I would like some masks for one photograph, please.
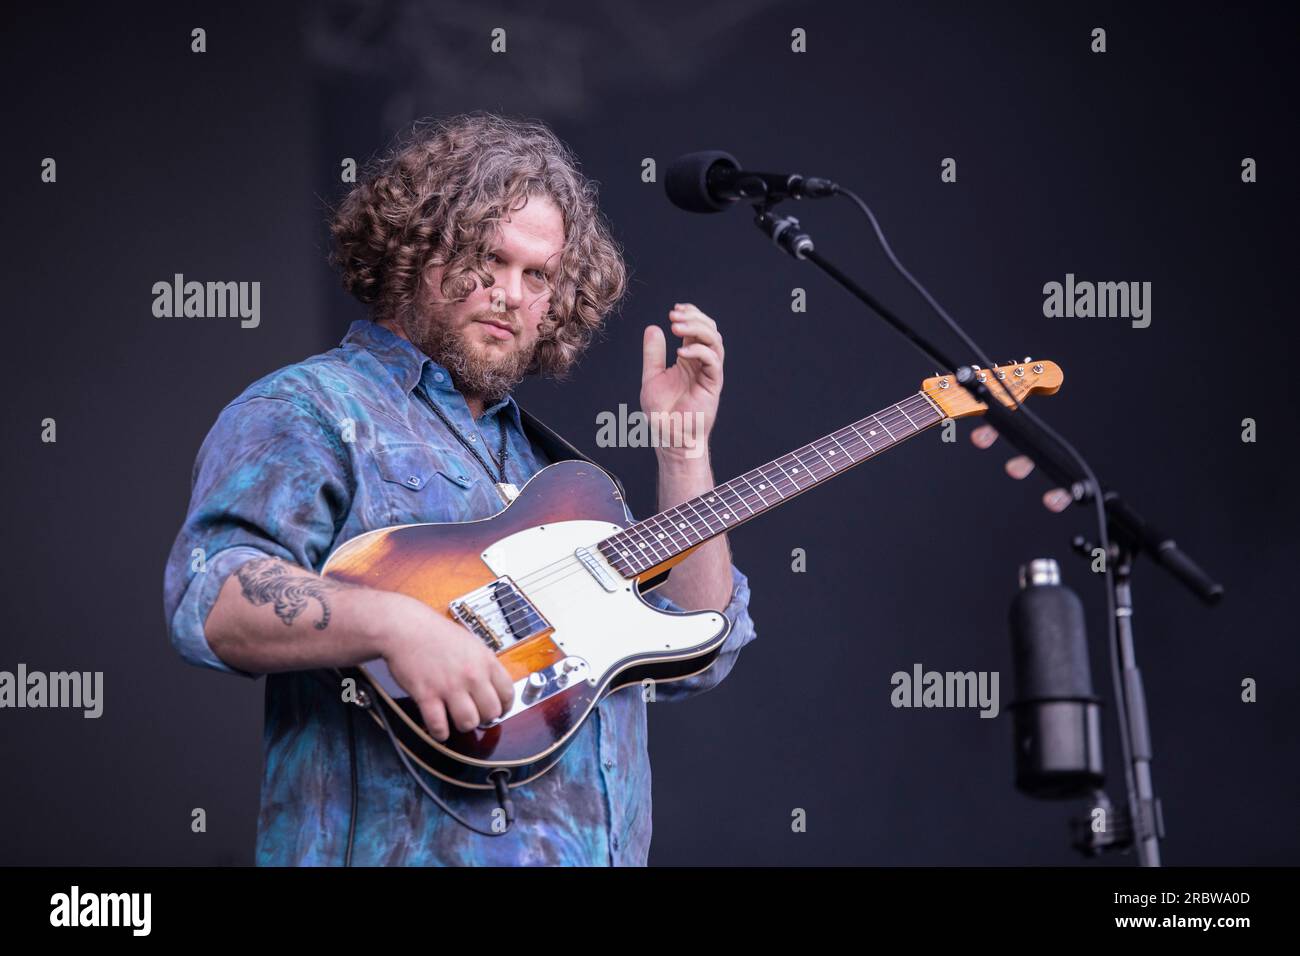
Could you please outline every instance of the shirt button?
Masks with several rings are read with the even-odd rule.
[[[469,440],[470,442],[474,442],[477,440],[477,436],[473,435],[469,435]]]
[[[619,840],[617,836],[612,837],[612,845],[614,850],[619,850],[620,846]]]
[[[435,372],[433,377],[436,382],[442,382],[444,379],[444,374],[441,372]]]
[[[414,486],[418,486],[419,482],[419,478],[416,476],[409,476],[407,480],[408,484]]]
[[[608,771],[613,769],[614,765],[613,761],[608,759],[604,761],[604,768]]]

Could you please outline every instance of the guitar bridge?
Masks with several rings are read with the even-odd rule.
[[[503,576],[449,603],[449,612],[459,622],[476,635],[496,652],[549,629],[550,625],[531,602],[508,576]]]

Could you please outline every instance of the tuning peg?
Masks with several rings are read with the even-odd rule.
[[[1032,361],[1031,357],[1030,356],[1026,356],[1023,360],[1023,364],[1027,364]]]

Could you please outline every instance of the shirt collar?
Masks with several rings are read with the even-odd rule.
[[[423,379],[427,395],[436,400],[446,401],[454,394],[459,394],[447,369],[424,353],[409,341],[370,319],[359,319],[352,322],[341,344],[359,346],[374,355],[408,395]],[[510,393],[502,400],[484,409],[484,418],[498,410],[507,414],[518,430],[523,431],[519,405]]]

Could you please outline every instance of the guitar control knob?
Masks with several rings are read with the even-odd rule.
[[[546,687],[548,682],[544,674],[540,672],[534,672],[529,674],[522,692],[522,700],[526,703],[531,703],[538,699],[541,693]]]

